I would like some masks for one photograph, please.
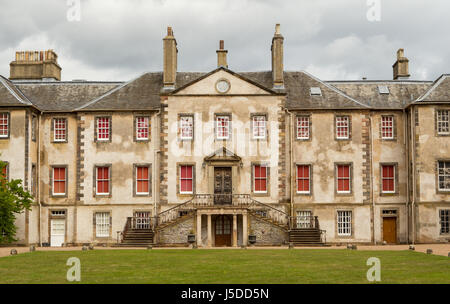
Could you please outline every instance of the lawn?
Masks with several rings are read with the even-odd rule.
[[[32,252],[0,258],[0,283],[66,283],[66,273],[69,268],[66,264],[68,257],[78,257],[81,262],[81,283],[275,283],[367,283],[366,273],[370,266],[366,266],[366,262],[369,257],[378,257],[381,262],[381,283],[450,283],[450,260],[446,257],[407,251],[369,251],[339,250],[263,250],[191,250],[113,250]]]

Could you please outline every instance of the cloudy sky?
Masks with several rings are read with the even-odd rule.
[[[345,79],[390,79],[397,49],[402,47],[410,61],[411,78],[433,80],[443,73],[450,73],[450,41],[449,37],[450,21],[450,0],[285,0],[125,0],[0,0],[0,74],[9,77],[9,64],[13,59],[15,50],[35,50],[54,49],[59,57],[63,80],[81,79],[96,80],[128,80],[146,71],[160,71],[162,67],[162,41],[168,25],[173,27],[179,50],[179,71],[209,71],[216,67],[216,51],[220,39],[225,40],[225,47],[228,51],[229,68],[235,71],[258,71],[270,69],[270,46],[275,24],[280,22],[282,34],[285,38],[285,70],[305,70],[324,80]],[[81,9],[78,22],[75,10],[79,1]],[[376,3],[380,3],[379,17]]]

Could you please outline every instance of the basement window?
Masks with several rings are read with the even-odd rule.
[[[322,96],[322,95],[320,87],[311,87],[310,90],[310,95],[313,96]]]
[[[388,86],[384,85],[380,85],[379,87],[378,85],[378,90],[380,94],[390,94],[390,92]]]

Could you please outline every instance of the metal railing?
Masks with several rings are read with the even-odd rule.
[[[292,229],[313,228],[320,229],[319,225],[318,216],[308,215],[303,215],[301,216],[294,216],[290,217],[290,221],[289,226]]]

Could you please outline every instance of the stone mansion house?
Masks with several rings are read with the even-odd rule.
[[[163,71],[146,73],[128,82],[87,81],[81,80],[61,81],[61,70],[54,51],[19,51],[10,65],[10,78],[0,76],[0,159],[8,165],[3,173],[9,179],[20,179],[36,200],[32,209],[17,216],[17,243],[47,246],[67,246],[83,244],[114,246],[212,246],[283,245],[320,245],[326,243],[400,243],[449,242],[450,236],[450,74],[444,75],[433,81],[409,80],[408,60],[400,48],[393,66],[393,80],[323,81],[304,71],[285,71],[283,67],[283,37],[277,24],[271,47],[272,71],[256,72],[235,72],[229,69],[223,40],[217,52],[217,68],[207,73],[177,72],[177,44],[170,26],[163,40]]]

